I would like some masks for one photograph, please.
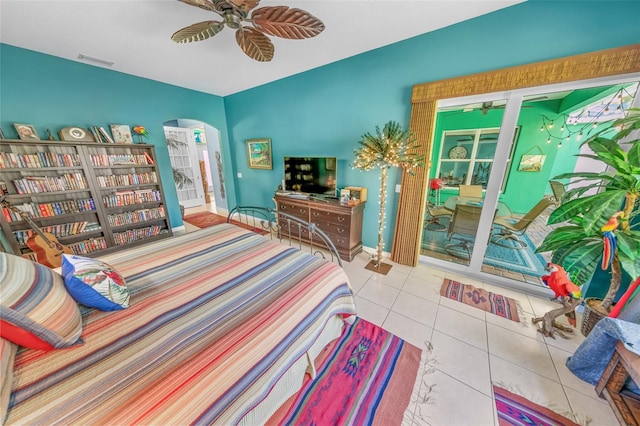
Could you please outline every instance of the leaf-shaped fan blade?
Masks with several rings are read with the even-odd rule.
[[[243,11],[247,12],[254,8],[258,5],[260,0],[227,0],[237,8]]]
[[[215,8],[213,4],[210,0],[180,0],[180,1],[189,5],[195,6],[209,11],[215,11]]]
[[[249,27],[244,27],[236,30],[236,39],[238,44],[247,56],[255,60],[263,62],[267,62],[272,60],[274,55],[274,47],[271,41],[265,35],[254,29]]]
[[[184,28],[178,31],[171,36],[172,40],[178,43],[185,43],[205,40],[219,33],[224,27],[224,23],[216,21],[205,21],[203,22],[197,23]]]
[[[288,39],[299,39],[315,37],[324,30],[325,26],[320,20],[306,11],[295,8],[290,8],[286,6],[277,6],[275,7],[265,7],[255,10],[252,14],[251,19],[257,29],[267,34]]]

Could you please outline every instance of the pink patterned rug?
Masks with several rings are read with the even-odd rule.
[[[575,422],[547,408],[534,403],[520,396],[494,385],[493,387],[498,418],[500,426],[528,426],[532,425],[541,426],[578,426]]]
[[[296,395],[281,407],[267,423],[267,425],[290,425],[294,424],[315,425],[375,424],[386,425],[400,425],[409,402],[416,378],[421,356],[421,350],[383,329],[357,317],[354,324],[348,327],[334,344],[328,346],[320,356],[322,360],[315,379],[307,381]]]
[[[470,285],[464,284],[445,278],[440,291],[440,295],[469,305],[508,319],[518,322],[520,321],[518,313],[518,304],[514,299],[480,289]]]

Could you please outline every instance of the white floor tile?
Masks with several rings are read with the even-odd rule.
[[[488,343],[489,347],[489,353],[516,364],[525,366],[528,369],[559,383],[559,378],[557,374],[549,352],[545,343],[540,341],[491,324],[487,324]]]
[[[381,326],[386,318],[389,310],[383,307],[372,302],[362,298],[356,295],[354,299],[355,299],[356,311],[358,316],[376,325]]]
[[[393,288],[400,289],[403,287],[404,283],[408,276],[408,272],[404,272],[398,269],[394,265],[387,275],[376,273],[374,272],[370,278],[371,281],[375,281],[386,285]]]
[[[392,333],[419,348],[423,350],[427,347],[425,342],[428,342],[431,338],[433,328],[415,321],[392,311],[387,316],[382,326],[386,330]]]
[[[528,313],[519,313],[520,321],[518,322],[498,316],[493,314],[487,313],[486,316],[487,323],[495,325],[500,327],[523,335],[532,338],[542,341],[544,341],[544,338],[542,334],[538,332],[536,326],[531,322],[532,314]]]
[[[414,295],[401,291],[391,308],[391,311],[401,314],[419,323],[432,327],[434,326],[438,304]]]
[[[439,293],[442,285],[442,280],[436,281],[413,275],[409,275],[404,284],[402,291],[431,301],[437,303],[439,303],[441,297]]]
[[[433,348],[433,355],[437,362],[437,369],[483,393],[488,396],[492,396],[488,353],[482,350],[456,339],[434,329],[431,341]]]
[[[400,292],[400,290],[389,286],[380,282],[369,279],[359,291],[356,295],[375,303],[388,309],[392,306],[397,297]]]
[[[438,310],[434,329],[475,347],[484,351],[488,350],[487,342],[486,325],[484,321],[441,305]]]
[[[548,347],[554,364],[562,385],[566,388],[570,388],[592,398],[596,398],[595,388],[594,386],[582,380],[573,374],[566,366],[567,358],[573,353],[564,351],[560,349],[552,347]]]
[[[570,411],[570,406],[563,389],[562,385],[558,382],[549,379],[530,370],[517,365],[498,357],[494,355],[490,355],[491,379],[494,385],[501,387],[513,393],[520,395],[537,404],[541,405],[559,413]]]
[[[415,414],[416,418],[423,420],[418,424],[441,425],[453,425],[494,426],[494,406],[492,398],[437,370],[435,373],[429,376],[432,387],[427,401],[417,404]]]
[[[572,389],[565,389],[571,406],[573,415],[576,416],[575,421],[583,424],[582,419],[590,419],[589,426],[610,426],[619,424],[608,403],[603,399],[589,397]]]

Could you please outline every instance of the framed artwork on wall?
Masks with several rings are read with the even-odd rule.
[[[272,170],[272,161],[271,140],[268,138],[263,138],[261,139],[254,139],[246,140],[248,161],[249,168]]]
[[[30,124],[14,123],[14,126],[18,134],[20,140],[41,140],[34,126]]]

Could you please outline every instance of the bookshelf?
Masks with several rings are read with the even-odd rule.
[[[12,206],[29,214],[39,228],[56,236],[59,242],[69,247],[77,254],[92,256],[172,235],[154,149],[152,145],[110,144],[85,142],[0,140],[0,190]],[[3,207],[0,225],[12,252],[29,257],[30,250],[25,242],[35,231],[15,212]]]

